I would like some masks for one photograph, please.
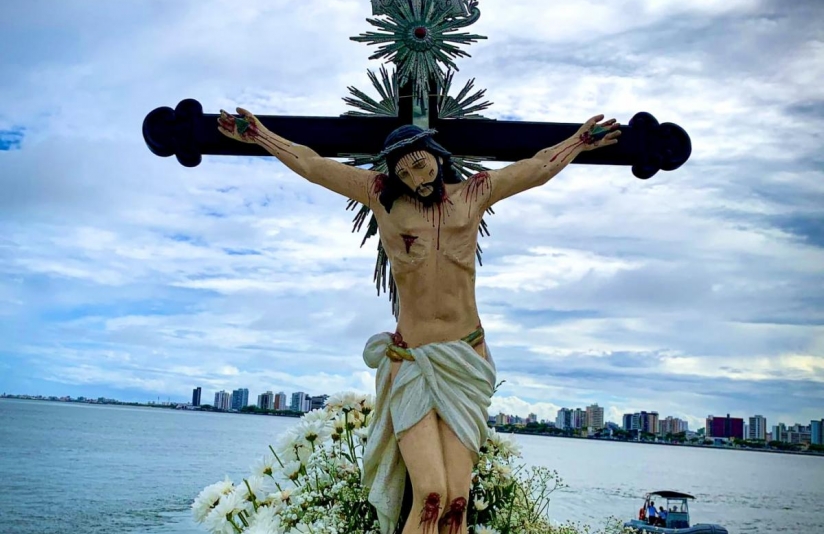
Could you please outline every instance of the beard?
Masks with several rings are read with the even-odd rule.
[[[445,185],[441,164],[439,162],[437,175],[434,181],[421,184],[414,192],[409,186],[405,186],[408,195],[414,199],[424,207],[430,207],[440,203],[444,199]],[[424,195],[420,194],[421,190],[431,190],[431,193]]]

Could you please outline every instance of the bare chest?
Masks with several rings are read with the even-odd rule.
[[[410,199],[405,198],[397,200],[390,214],[383,213],[378,219],[381,241],[396,275],[401,275],[421,268],[441,264],[444,259],[448,264],[474,273],[478,230],[480,222],[480,215],[471,202],[457,194],[440,204],[428,207],[419,204]]]

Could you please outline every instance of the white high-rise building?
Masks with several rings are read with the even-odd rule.
[[[599,430],[604,428],[604,408],[599,406],[597,403],[586,408],[586,412],[587,426],[595,430]]]
[[[573,428],[573,410],[565,408],[562,408],[558,410],[556,418],[556,428],[563,430],[567,430]]]
[[[766,440],[767,426],[767,422],[766,418],[760,415],[756,415],[749,418],[749,426],[747,435],[747,439],[752,440],[759,440],[764,441]]]
[[[231,394],[224,390],[216,393],[214,399],[214,408],[218,410],[229,411],[231,407]]]

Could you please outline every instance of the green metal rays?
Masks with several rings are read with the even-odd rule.
[[[474,23],[480,16],[476,1],[462,0],[376,0],[373,4],[373,13],[382,17],[366,19],[379,31],[369,31],[350,39],[380,47],[369,59],[382,59],[395,63],[400,86],[410,82],[414,83],[415,96],[425,97],[431,78],[441,83],[448,70],[458,70],[454,59],[470,56],[458,46],[471,44],[487,37],[464,32],[456,33],[462,28]]]

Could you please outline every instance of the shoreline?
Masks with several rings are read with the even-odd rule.
[[[539,437],[544,438],[556,438],[614,443],[624,443],[646,445],[697,448],[726,451],[762,452],[762,453],[785,454],[818,457],[824,457],[824,452],[808,451],[794,451],[774,449],[741,447],[697,444],[688,444],[661,442],[644,441],[589,437],[571,436],[544,433],[524,432],[492,426],[498,432],[504,434],[514,434]]]
[[[8,395],[0,395],[0,401],[5,400],[43,402],[58,404],[73,404],[93,406],[115,406],[138,407],[156,409],[164,409],[182,412],[214,413],[218,414],[235,415],[249,415],[300,418],[304,413],[285,410],[271,413],[267,412],[262,413],[254,411],[229,411],[210,409],[205,409],[181,408],[179,404],[160,404],[117,401],[107,401],[101,402],[93,399],[85,400],[70,399],[64,400],[59,399],[27,397]]]
[[[693,448],[698,448],[715,450],[744,451],[817,457],[824,457],[824,452],[810,451],[795,451],[775,449],[696,444],[643,441],[561,435],[548,433],[526,432],[506,427],[490,426],[500,433],[507,434],[515,434],[548,438],[556,438],[605,442]],[[160,409],[167,409],[184,412],[193,412],[214,413],[232,415],[246,415],[300,418],[303,414],[298,412],[286,411],[270,413],[263,413],[252,411],[223,411],[211,409],[189,409],[179,408],[178,405],[154,404],[118,401],[114,402],[100,402],[96,400],[84,400],[70,399],[66,400],[45,398],[21,397],[10,395],[1,395],[0,400],[33,401],[47,402],[58,404],[75,404],[99,406],[124,406]]]

